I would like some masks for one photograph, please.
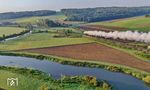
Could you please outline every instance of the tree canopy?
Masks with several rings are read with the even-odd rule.
[[[37,11],[30,11],[16,12],[10,12],[4,13],[0,13],[0,19],[8,19],[21,18],[26,17],[39,16],[45,16],[52,15],[56,14],[56,11],[46,10],[41,10]]]
[[[68,17],[67,20],[74,21],[78,21],[93,22],[99,21],[110,20],[114,19],[125,18],[130,17],[143,15],[148,14],[150,14],[150,7],[100,7],[96,8],[92,8],[76,9],[62,9],[61,12],[65,14]]]

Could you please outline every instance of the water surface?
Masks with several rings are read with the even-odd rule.
[[[150,87],[145,86],[144,82],[138,79],[126,74],[113,72],[98,68],[96,68],[80,67],[69,65],[64,65],[57,63],[45,60],[39,60],[31,58],[20,57],[4,56],[0,56],[0,66],[17,66],[23,68],[25,67],[30,68],[36,69],[47,73],[51,74],[53,78],[57,79],[60,78],[61,75],[73,75],[71,76],[78,75],[89,75],[97,77],[97,79],[104,80],[108,81],[115,89],[116,90],[150,90]]]

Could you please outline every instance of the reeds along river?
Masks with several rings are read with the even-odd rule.
[[[71,76],[78,75],[88,75],[97,77],[97,79],[104,80],[108,81],[115,89],[116,90],[150,90],[150,88],[147,86],[146,86],[144,82],[133,77],[122,73],[119,73],[113,72],[98,68],[92,68],[82,67],[78,67],[70,65],[64,65],[57,63],[45,60],[39,60],[31,58],[20,57],[4,56],[0,56],[0,66],[17,66],[21,68],[23,67],[32,68],[45,72],[51,74],[53,78],[57,79],[60,78],[61,75],[73,75]]]

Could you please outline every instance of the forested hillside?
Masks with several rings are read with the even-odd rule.
[[[150,7],[100,7],[96,8],[92,8],[78,9],[62,9],[61,12],[65,14],[68,17],[67,20],[74,21],[78,21],[93,22],[99,21],[110,20],[114,19],[125,18],[130,17],[143,15],[148,14],[150,14]]]
[[[4,13],[0,13],[0,17],[1,21],[3,19],[8,19],[21,18],[26,17],[39,16],[45,16],[52,15],[56,14],[56,11],[46,10],[41,10],[37,11],[31,11],[17,12],[10,12]]]

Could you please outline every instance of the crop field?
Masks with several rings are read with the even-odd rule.
[[[56,46],[65,45],[75,44],[86,43],[93,42],[93,41],[87,38],[82,37],[78,38],[73,38],[69,37],[71,38],[67,37],[58,38],[52,37],[57,34],[49,33],[35,33],[37,34],[32,34],[27,36],[23,36],[19,38],[9,41],[8,41],[1,43],[0,44],[0,50],[13,50],[26,49],[33,48],[48,47]]]
[[[144,61],[140,60],[137,58],[131,55],[126,53],[109,47],[99,44],[94,43],[90,43],[88,44],[83,44],[73,45],[61,46],[55,47],[43,48],[35,49],[23,50],[25,51],[35,53],[37,53],[51,55],[63,57],[74,58],[72,59],[88,60],[99,61],[111,63],[117,64],[124,65],[135,68],[143,70],[150,72],[150,63],[148,63]]]
[[[112,26],[126,28],[129,30],[133,30],[146,31],[150,31],[150,18],[148,17],[140,16],[142,17],[137,17],[122,19],[114,20],[102,22],[90,23],[93,25],[97,25]]]
[[[3,35],[7,36],[8,35],[19,33],[25,30],[26,29],[21,28],[11,27],[0,27],[0,37],[4,36]]]

